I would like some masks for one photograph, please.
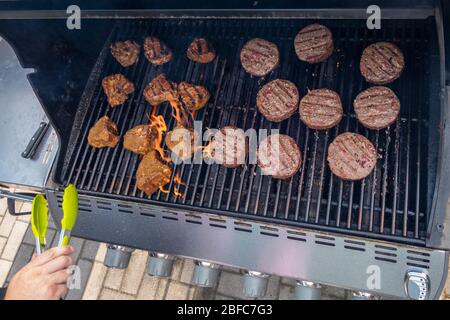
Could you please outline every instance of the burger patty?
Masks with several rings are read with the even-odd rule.
[[[358,94],[353,103],[356,115],[359,121],[367,128],[376,130],[385,128],[395,122],[400,112],[400,101],[394,92],[390,88],[379,86],[375,86],[367,89]]]
[[[166,44],[158,39],[159,38],[149,36],[144,39],[144,54],[150,63],[154,65],[161,65],[170,61],[172,57],[172,49],[168,48]]]
[[[187,108],[192,111],[194,110],[198,110],[204,107],[208,101],[210,97],[208,90],[204,87],[199,85],[195,85],[185,82],[181,82],[178,86],[178,93],[182,101]]]
[[[297,110],[299,101],[299,93],[294,83],[287,80],[276,79],[263,86],[259,91],[257,95],[256,102],[258,109],[264,117],[270,121],[279,122],[288,118]]]
[[[309,128],[323,130],[331,128],[337,125],[341,121],[343,114],[343,110],[340,97],[335,91],[327,89],[316,89],[308,92],[301,100],[299,110],[301,119]]]
[[[115,107],[124,103],[128,99],[128,95],[134,92],[135,89],[133,83],[127,79],[124,75],[120,74],[116,74],[105,77],[102,82],[102,86],[107,97],[109,103],[111,107]]]
[[[229,168],[235,168],[245,163],[248,150],[247,140],[244,132],[242,129],[232,126],[225,126],[218,131],[214,136],[210,145],[211,155],[215,162]]]
[[[206,39],[202,38],[195,38],[191,43],[188,48],[187,51],[187,57],[191,60],[195,62],[202,63],[208,63],[214,60],[216,55],[214,50],[211,46],[207,41]]]
[[[257,76],[265,76],[277,67],[279,63],[279,52],[277,47],[274,43],[258,38],[254,38],[245,43],[240,53],[240,60],[242,65],[246,72],[252,75]]]
[[[334,49],[332,34],[328,28],[319,24],[312,24],[301,29],[294,39],[294,47],[297,55],[300,60],[313,64],[326,60],[332,53]]]
[[[264,139],[259,145],[257,153],[257,162],[264,175],[269,175],[276,179],[287,179],[293,176],[300,169],[302,162],[301,153],[297,144],[290,136],[281,134],[273,134]]]
[[[327,159],[331,170],[335,175],[344,180],[359,180],[369,176],[376,164],[378,156],[375,148],[371,142],[366,138],[359,134],[349,132],[345,132],[337,136],[329,146]]]
[[[182,126],[178,126],[166,133],[166,145],[176,156],[182,160],[185,160],[189,158],[194,154],[195,150],[195,144],[198,136],[196,132],[191,128],[186,128]]]
[[[118,42],[112,43],[110,47],[111,53],[116,60],[124,67],[128,67],[136,63],[139,57],[140,47],[135,41],[127,40],[123,42]]]
[[[368,82],[380,85],[386,84],[392,82],[400,76],[404,68],[405,64],[403,53],[401,51],[395,44],[387,42],[379,42],[370,45],[364,49],[360,62],[360,70],[362,75]]]
[[[144,155],[151,151],[155,149],[155,141],[157,138],[158,133],[156,129],[152,125],[139,125],[127,131],[124,136],[124,140],[123,144],[124,148],[137,154]]]
[[[117,125],[107,116],[104,116],[97,120],[94,126],[90,128],[88,135],[88,143],[93,147],[98,148],[109,147],[114,148],[117,144],[119,140]]]
[[[150,196],[160,188],[169,183],[172,172],[171,168],[160,160],[156,151],[151,151],[145,155],[139,164],[136,174],[136,182],[138,188],[149,196]]]
[[[160,104],[165,101],[170,100],[177,100],[178,98],[177,87],[176,83],[167,80],[165,74],[160,74],[152,80],[151,80],[144,90],[143,94],[145,98],[151,105],[155,106]]]

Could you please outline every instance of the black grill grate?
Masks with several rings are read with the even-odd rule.
[[[187,207],[193,210],[242,216],[285,224],[304,226],[377,238],[420,244],[424,243],[427,224],[427,177],[434,169],[428,167],[428,111],[428,81],[429,59],[434,29],[431,20],[384,21],[382,30],[368,30],[362,20],[325,20],[321,22],[332,29],[336,48],[332,57],[322,64],[308,65],[298,60],[293,49],[293,39],[300,28],[313,21],[286,19],[251,20],[239,19],[204,20],[180,19],[156,20],[118,22],[111,35],[111,41],[133,39],[141,43],[144,36],[150,34],[160,37],[174,50],[174,59],[164,66],[152,67],[141,53],[138,64],[130,68],[123,68],[110,56],[107,43],[97,63],[101,68],[100,74],[93,73],[86,89],[87,107],[79,110],[80,128],[75,130],[71,141],[72,149],[66,156],[66,167],[63,181],[75,183],[85,193],[161,204]],[[196,115],[197,120],[202,120],[204,128],[216,128],[229,124],[244,128],[260,128],[277,129],[292,136],[299,144],[304,161],[300,172],[289,180],[281,181],[261,176],[254,165],[232,169],[227,169],[217,165],[182,164],[177,167],[186,186],[185,198],[176,198],[171,194],[157,192],[150,199],[136,188],[135,174],[139,157],[123,149],[120,143],[115,149],[94,149],[88,146],[86,137],[89,129],[99,117],[107,113],[118,125],[121,135],[137,124],[149,122],[144,114],[152,109],[143,99],[142,91],[147,83],[160,72],[165,72],[170,80],[204,84],[212,94],[211,102]],[[379,131],[368,130],[359,125],[353,112],[352,101],[360,91],[368,87],[359,72],[359,58],[364,46],[379,40],[395,41],[405,54],[406,68],[402,76],[390,86],[398,95],[402,103],[400,119],[388,129]],[[297,85],[302,96],[310,89],[324,87],[336,90],[342,98],[345,115],[339,126],[327,131],[309,130],[301,123],[297,114],[280,124],[267,122],[254,108],[258,89],[268,81],[279,77],[292,80]],[[337,134],[348,130],[361,133],[373,142],[381,156],[372,175],[360,182],[345,182],[333,176],[326,163],[326,148]],[[276,43],[280,49],[281,65],[265,79],[253,78],[246,74],[240,65],[239,58],[240,49],[247,40],[254,37],[261,37]],[[112,109],[108,107],[101,85],[101,79],[106,75],[121,72],[134,82],[137,90],[123,106]],[[219,57],[210,64],[202,65],[191,62],[184,56],[187,46],[195,36],[204,36],[212,41]],[[174,126],[170,106],[163,103],[157,113],[163,114],[170,129]],[[173,179],[169,186],[173,189]]]

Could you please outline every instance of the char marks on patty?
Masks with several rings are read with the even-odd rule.
[[[269,175],[276,179],[287,179],[295,175],[300,168],[302,163],[302,159],[300,150],[294,139],[287,135],[279,134],[273,134],[263,140],[259,145],[257,153],[257,161],[258,165],[264,174]]]
[[[331,128],[337,125],[341,121],[343,114],[343,110],[340,97],[337,93],[329,89],[316,89],[308,92],[301,100],[299,110],[301,119],[309,128],[323,130]]]
[[[363,136],[356,133],[346,132],[337,136],[329,146],[327,159],[331,170],[335,175],[344,180],[359,180],[363,179],[369,175],[375,167],[378,156],[375,148],[369,140]]]
[[[123,42],[118,42],[112,43],[110,47],[111,53],[116,60],[124,67],[128,67],[136,63],[139,57],[140,47],[135,41],[127,40]]]
[[[362,75],[368,82],[380,85],[390,83],[400,77],[405,65],[404,57],[402,52],[395,44],[388,42],[379,42],[372,44],[365,48],[361,57],[360,64],[360,70]]]
[[[358,94],[354,101],[354,107],[358,120],[367,128],[376,130],[385,128],[395,122],[400,112],[400,101],[394,92],[390,88],[379,86],[375,86],[367,89]]]
[[[178,86],[178,93],[181,99],[185,106],[191,111],[198,110],[204,107],[209,100],[210,95],[207,89],[203,86],[199,85],[195,85],[185,82],[181,82]]]
[[[202,63],[208,63],[214,60],[216,56],[215,52],[213,48],[206,39],[202,38],[195,38],[190,44],[187,50],[187,57],[191,60],[195,62]]]
[[[134,92],[135,89],[133,83],[127,79],[124,75],[120,74],[113,74],[115,75],[110,75],[106,77],[102,80],[102,86],[107,97],[109,103],[111,107],[115,107],[120,105],[124,103],[128,99],[128,95]]]
[[[317,63],[326,60],[332,53],[334,49],[332,34],[328,28],[319,24],[312,24],[301,29],[294,39],[294,47],[297,55],[300,60],[310,63]]]
[[[259,91],[257,95],[256,101],[258,109],[265,118],[274,122],[279,122],[288,118],[298,109],[299,93],[294,83],[287,80],[276,79],[263,86]]]
[[[276,68],[279,63],[279,52],[277,46],[273,43],[263,39],[258,38],[254,38],[245,43],[240,53],[240,60],[243,67],[248,73],[252,75],[261,77],[266,75]]]
[[[154,65],[161,65],[170,61],[172,57],[172,50],[163,42],[159,39],[155,37],[149,36],[144,39],[144,54],[150,63]]]
[[[176,83],[167,80],[165,74],[159,74],[148,84],[144,90],[143,94],[148,103],[154,106],[156,106],[167,100],[172,100],[176,101],[178,98],[177,87]]]

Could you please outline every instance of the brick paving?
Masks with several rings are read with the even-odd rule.
[[[135,250],[132,255],[128,268],[124,270],[110,269],[104,266],[103,262],[106,252],[106,244],[99,243],[73,237],[70,242],[77,250],[73,257],[76,265],[80,268],[81,282],[81,288],[70,290],[66,297],[67,300],[85,299],[90,300],[103,299],[114,300],[121,299],[154,300],[168,299],[214,299],[218,300],[245,299],[242,293],[242,283],[243,279],[240,270],[228,267],[221,270],[218,282],[215,288],[200,288],[190,284],[195,264],[189,259],[177,259],[174,264],[173,272],[170,278],[160,278],[149,276],[146,272],[146,268],[149,257],[147,252]],[[14,217],[7,214],[6,199],[0,199],[0,286],[7,285],[14,274],[30,260],[34,251],[35,241],[29,223],[29,216]],[[267,292],[264,299],[294,299],[295,280],[276,277],[270,277]],[[349,299],[349,293],[342,289],[324,286],[323,299]],[[47,243],[54,247],[57,241],[58,231],[53,221],[49,221],[49,226],[47,236]],[[30,203],[17,203],[16,211],[30,211]],[[441,299],[450,299],[450,281],[447,282]]]

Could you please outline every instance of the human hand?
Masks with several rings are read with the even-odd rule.
[[[73,246],[65,246],[53,248],[45,252],[38,256],[34,255],[30,262],[14,275],[10,282],[5,296],[5,300],[56,300],[64,297],[67,292],[67,279],[71,276],[67,268],[72,264],[72,260],[70,256],[74,251]]]

